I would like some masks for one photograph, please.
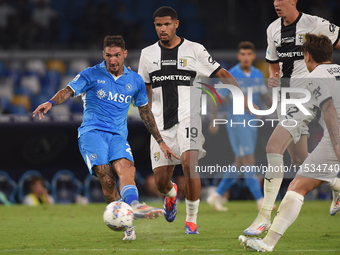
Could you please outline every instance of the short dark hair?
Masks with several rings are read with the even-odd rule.
[[[164,6],[159,8],[154,12],[153,17],[154,21],[156,17],[163,17],[170,16],[172,20],[176,20],[178,19],[177,12],[172,8],[168,6]]]
[[[238,45],[238,51],[242,49],[252,49],[250,50],[255,51],[255,46],[252,42],[248,41],[241,41]]]
[[[125,42],[122,36],[120,35],[116,35],[112,36],[106,36],[104,39],[103,48],[105,49],[107,47],[112,47],[114,46],[122,48],[124,51],[125,49]]]
[[[325,62],[330,61],[332,60],[333,46],[331,41],[327,36],[323,35],[318,35],[307,33],[305,36],[306,41],[304,43],[301,47],[302,52],[304,53],[308,52],[316,63],[321,63]]]
[[[44,179],[40,176],[32,176],[28,178],[29,187],[31,188],[33,186],[39,181],[43,184],[44,183]]]

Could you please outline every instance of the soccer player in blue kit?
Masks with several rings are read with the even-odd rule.
[[[226,191],[230,189],[240,176],[241,174],[240,168],[243,166],[244,170],[243,173],[244,179],[252,194],[260,210],[263,199],[262,191],[258,180],[254,171],[255,159],[254,155],[255,151],[257,136],[257,128],[247,126],[248,121],[257,117],[246,112],[244,115],[233,115],[233,106],[231,94],[228,89],[218,89],[219,95],[229,101],[229,106],[227,119],[228,121],[227,128],[229,140],[235,156],[234,162],[231,166],[236,168],[238,172],[226,172],[218,186],[215,192],[208,197],[207,202],[219,211],[228,211],[222,204],[227,200],[222,196]],[[251,87],[253,91],[253,100],[254,104],[259,105],[259,99],[262,98],[267,105],[272,105],[272,100],[268,93],[268,89],[264,83],[263,75],[259,69],[255,68],[252,64],[256,57],[255,52],[255,47],[253,43],[247,41],[239,42],[237,58],[240,62],[228,71],[233,75],[244,92],[247,93],[247,88]],[[217,133],[219,124],[214,127],[210,126],[209,128],[212,133]],[[236,123],[232,125],[229,123]],[[244,126],[242,123],[246,123]]]
[[[149,132],[153,135],[163,153],[169,160],[173,156],[178,158],[164,142],[159,132],[152,113],[148,105],[148,97],[143,79],[136,73],[124,67],[124,60],[127,55],[124,39],[120,36],[105,36],[103,50],[104,61],[97,65],[87,68],[78,74],[66,87],[55,94],[52,99],[38,106],[33,113],[34,118],[38,113],[40,121],[54,105],[61,104],[72,96],[82,96],[84,107],[83,121],[78,130],[78,141],[80,151],[91,174],[96,175],[100,181],[106,202],[110,203],[120,198],[117,192],[114,171],[119,178],[121,199],[132,207],[135,218],[145,218],[150,219],[158,217],[163,213],[162,209],[150,207],[139,202],[138,191],[134,181],[135,171],[133,156],[127,138],[128,133],[127,126],[127,115],[131,101],[138,107],[140,116]],[[124,240],[136,240],[135,231],[132,227],[125,232]]]

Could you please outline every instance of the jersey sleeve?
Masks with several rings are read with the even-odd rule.
[[[316,105],[321,109],[323,104],[327,101],[332,98],[332,96],[328,86],[327,85],[327,79],[317,78],[312,78],[308,83],[307,87],[310,92],[311,92],[312,100],[314,100],[315,104]]]
[[[318,34],[322,34],[327,36],[331,41],[334,47],[337,44],[340,38],[340,28],[334,24],[330,23],[329,21],[318,17],[318,21],[317,26],[318,30]]]
[[[86,69],[77,75],[75,77],[72,81],[68,83],[68,85],[74,92],[74,96],[78,96],[89,89],[90,83],[86,77],[85,71]]]
[[[205,77],[211,77],[221,68],[219,63],[215,60],[212,57],[205,48],[201,45],[200,44],[197,48],[196,54],[197,60],[196,70],[200,76]]]
[[[272,34],[272,26],[269,26],[267,29],[267,47],[266,54],[265,58],[267,62],[272,63],[278,63],[279,61],[279,56],[277,55],[277,51],[275,46],[274,41]]]
[[[146,89],[145,84],[141,76],[139,75],[137,75],[136,82],[136,86],[137,84],[138,89],[134,95],[133,98],[133,104],[135,107],[142,106],[147,104],[149,100],[148,101],[148,97]]]
[[[147,71],[147,67],[146,60],[144,56],[143,52],[142,50],[139,62],[138,73],[142,78],[147,86],[151,84],[149,73]]]

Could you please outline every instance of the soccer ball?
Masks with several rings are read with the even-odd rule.
[[[125,231],[127,228],[132,226],[134,218],[133,210],[132,209],[129,205],[124,202],[120,202],[117,201],[109,203],[105,209],[103,216],[104,221],[109,228],[116,231]]]

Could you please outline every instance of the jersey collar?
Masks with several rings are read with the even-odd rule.
[[[286,27],[295,26],[297,22],[301,19],[303,13],[301,12],[300,11],[299,15],[296,20],[292,23],[286,26],[284,24],[284,20],[285,19],[281,18],[281,23],[282,27]]]
[[[181,42],[177,45],[174,47],[170,49],[171,48],[167,48],[161,45],[160,41],[158,41],[158,44],[161,49],[166,50],[172,50],[177,48],[183,44],[184,40],[185,39],[181,37]]]

